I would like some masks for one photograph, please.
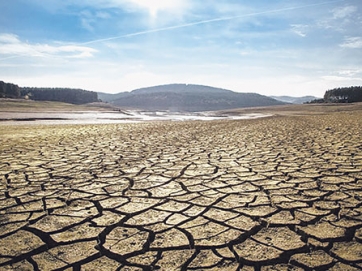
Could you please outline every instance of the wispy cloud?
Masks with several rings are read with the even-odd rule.
[[[12,6],[12,11],[3,14],[7,34],[0,34],[0,67],[2,79],[26,86],[58,86],[77,87],[96,91],[119,92],[152,85],[178,82],[205,84],[241,91],[286,94],[319,92],[321,96],[326,89],[342,85],[355,85],[361,83],[362,71],[360,58],[362,53],[361,6],[357,0],[322,0],[312,1],[260,0],[256,1],[214,0],[86,0],[82,1],[66,0],[27,0],[21,7],[17,1],[9,1],[8,6]],[[34,16],[25,16],[30,10]]]
[[[291,28],[293,32],[299,36],[304,37],[308,36],[307,35],[307,30],[309,27],[308,25],[298,24],[295,24],[291,25]]]
[[[334,20],[335,19],[344,19],[344,18],[352,16],[357,10],[357,7],[353,6],[346,6],[342,8],[337,8],[332,11]]]
[[[95,26],[101,21],[107,20],[111,18],[111,16],[109,13],[101,11],[92,11],[87,9],[82,11],[79,14],[79,16],[82,28],[83,28],[91,32],[92,32],[95,30]]]
[[[361,83],[362,82],[362,78],[357,78],[359,77],[353,78],[342,76],[335,76],[331,75],[329,76],[322,76],[322,79],[329,81],[333,81],[346,82],[350,82],[352,78],[355,82],[357,82]]]
[[[344,76],[348,76],[352,77],[356,75],[361,74],[362,76],[362,71],[358,69],[355,69],[351,70],[342,70],[338,72],[339,75]]]
[[[111,16],[109,13],[101,11],[97,11],[99,12],[96,12],[95,16],[98,18],[103,19],[109,19]]]
[[[159,12],[165,11],[173,13],[176,13],[182,11],[186,6],[188,1],[182,0],[174,0],[160,1],[138,0],[126,0],[124,1],[119,1],[122,3],[123,2],[131,4],[147,10],[151,17],[156,18]]]
[[[2,34],[0,34],[0,44],[13,43],[18,43],[19,41],[18,36],[14,35],[15,34],[4,33]]]
[[[354,82],[350,85],[356,84],[357,85],[362,83],[362,71],[360,68],[352,67],[347,67],[347,65],[345,69],[337,70],[335,70],[331,72],[327,75],[321,77],[325,80],[326,80],[334,82]]]
[[[355,6],[350,5],[348,6],[340,7],[332,9],[330,12],[331,16],[322,20],[319,21],[319,27],[327,29],[331,29],[342,32],[346,30],[349,26],[349,24],[353,21],[352,19],[355,14],[358,10],[359,9]]]
[[[92,56],[98,51],[94,49],[89,47],[76,45],[60,45],[58,46],[46,44],[33,44],[26,42],[20,40],[17,35],[6,33],[0,34],[0,55],[4,55],[0,60],[12,58],[21,56],[38,57],[54,57],[79,58],[88,58]]]
[[[86,10],[85,10],[81,12],[80,13],[81,26],[85,29],[89,31],[93,31],[94,30],[93,23],[97,22],[94,16],[90,11]]]
[[[83,43],[81,44],[90,44],[108,41],[118,39],[136,36],[165,31],[189,27],[199,25],[212,23],[216,22],[227,21],[254,16],[268,14],[277,13],[287,11],[302,9],[317,6],[325,5],[338,2],[342,2],[345,0],[337,0],[335,1],[331,1],[313,4],[298,6],[289,7],[278,9],[262,11],[245,14],[237,15],[238,16],[221,17],[193,22],[187,23],[171,26],[158,28],[142,31],[132,33],[123,35],[94,40]]]
[[[349,37],[344,39],[346,40],[341,44],[340,43],[340,47],[345,48],[358,49],[362,48],[362,37]]]

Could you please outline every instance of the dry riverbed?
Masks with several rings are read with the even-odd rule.
[[[4,125],[0,126],[0,270],[288,270],[360,270],[362,265],[362,112],[358,107],[351,110],[319,110],[303,115],[299,112],[252,120],[242,120],[175,122],[160,122],[94,125],[22,125],[18,126]]]

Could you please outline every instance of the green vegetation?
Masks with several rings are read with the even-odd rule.
[[[96,92],[79,89],[63,88],[40,88],[20,87],[17,85],[10,83],[6,83],[0,80],[0,98],[11,98],[15,99],[22,98],[28,98],[32,100],[41,101],[54,101],[75,104],[83,104],[87,103],[98,102],[98,96]]]
[[[14,84],[8,83],[6,83],[2,81],[0,81],[0,98],[19,98],[20,96],[20,90],[19,86]]]
[[[310,102],[311,103],[347,103],[362,102],[362,87],[360,86],[354,86],[350,87],[336,88],[329,90],[326,91],[323,99],[317,99]]]
[[[239,93],[224,89],[200,85],[184,84],[170,84],[133,90],[134,91],[115,94],[113,96],[100,94],[101,99],[105,98],[109,102],[120,107],[134,108],[153,111],[161,111],[165,110],[174,111],[186,111],[190,112],[224,110],[228,109],[263,106],[281,105],[286,103],[255,93]]]
[[[88,91],[80,89],[60,88],[34,88],[24,87],[26,88],[21,88],[21,92],[22,96],[28,96],[32,99],[38,101],[56,101],[75,104],[82,104],[94,102],[98,102],[98,97],[96,92]]]
[[[362,102],[362,87],[360,86],[352,86],[354,87],[341,88],[337,88],[330,90],[326,91],[325,95],[324,96],[324,100],[327,102],[348,103],[358,102]]]

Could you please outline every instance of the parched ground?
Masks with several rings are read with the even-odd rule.
[[[172,122],[108,125],[0,126],[0,270],[269,270],[361,270],[362,264],[362,110],[347,112],[316,113],[305,116],[281,116],[254,120],[198,122]]]

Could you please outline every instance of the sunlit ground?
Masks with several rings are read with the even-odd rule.
[[[74,125],[1,125],[0,133],[0,269],[23,270],[131,270],[360,270],[362,266],[362,213],[361,209],[362,171],[362,110],[351,107],[328,107],[322,112],[322,107],[303,113],[302,107],[282,111],[278,109],[272,117],[242,120],[182,121],[156,121],[136,123]]]

